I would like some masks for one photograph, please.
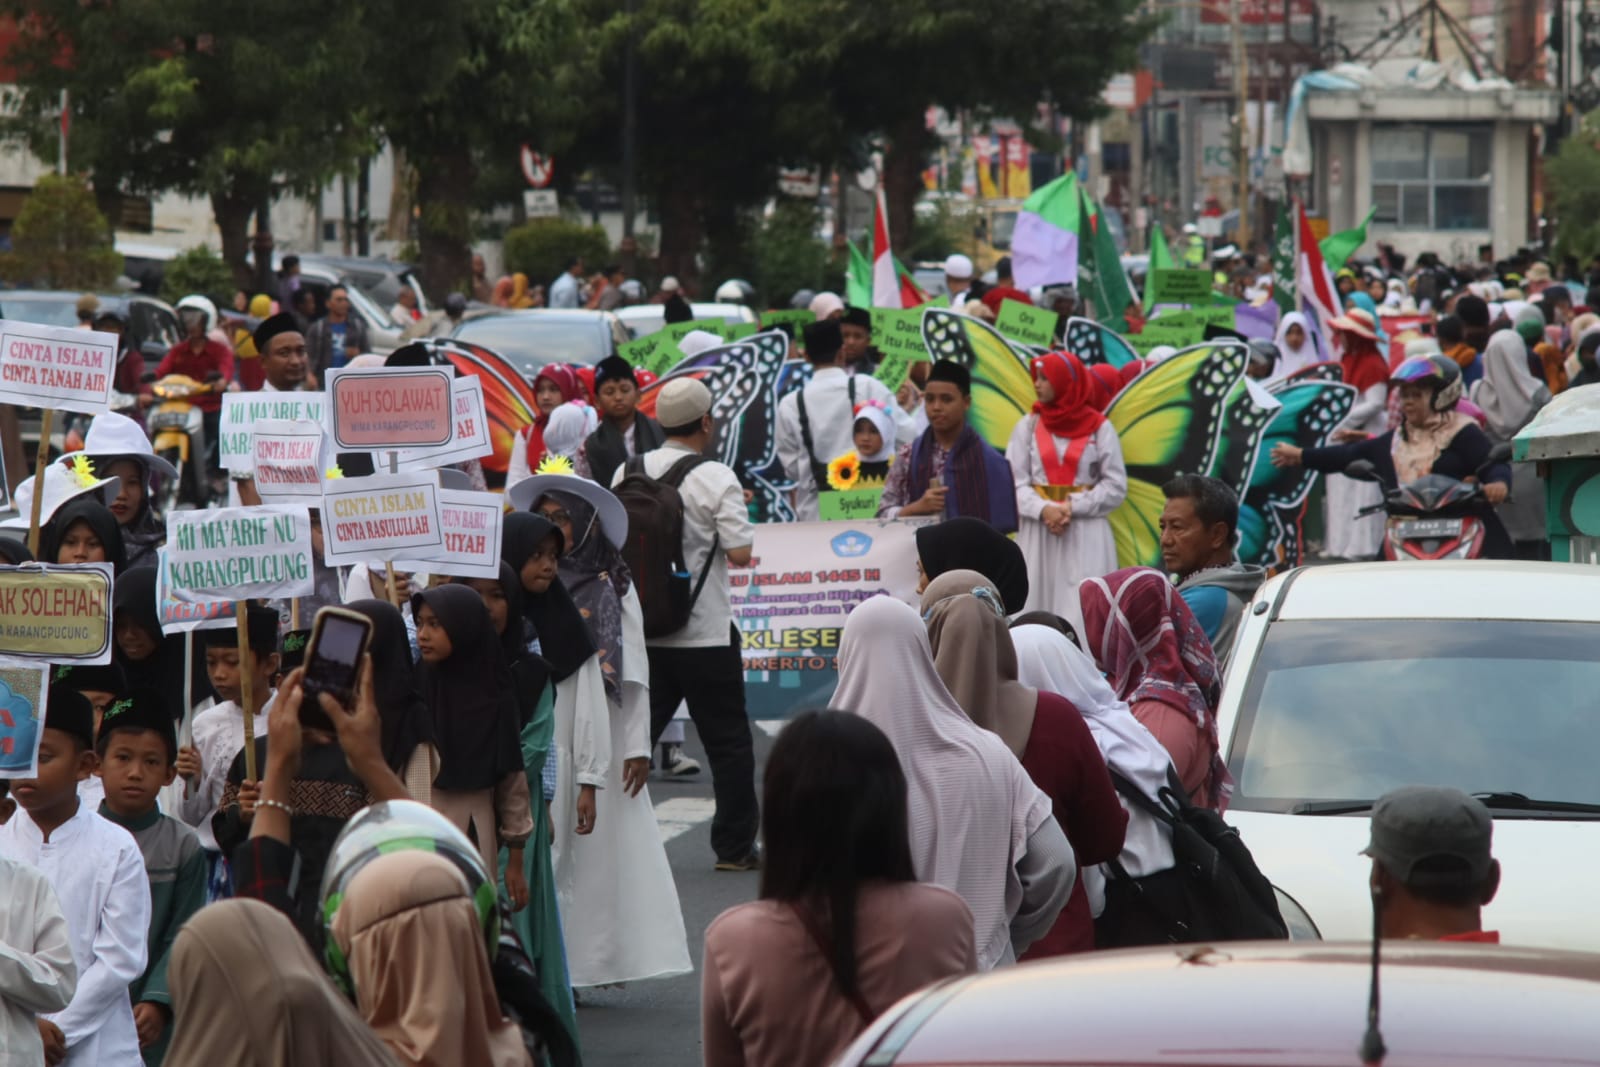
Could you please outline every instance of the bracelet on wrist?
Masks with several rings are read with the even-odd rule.
[[[294,817],[295,811],[291,806],[283,802],[272,799],[262,798],[257,800],[256,805],[257,808],[272,808],[280,810],[290,817]]]

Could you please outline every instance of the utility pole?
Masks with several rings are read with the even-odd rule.
[[[1230,8],[1235,102],[1234,144],[1236,172],[1236,207],[1239,219],[1236,234],[1236,242],[1242,252],[1247,250],[1251,235],[1248,206],[1249,184],[1248,89],[1247,55],[1242,30],[1242,0],[1231,0]]]
[[[57,170],[58,175],[65,176],[67,172],[68,156],[68,141],[70,126],[69,91],[64,89],[60,92],[60,113]]]

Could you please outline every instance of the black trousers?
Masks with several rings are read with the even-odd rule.
[[[753,849],[759,825],[759,812],[754,783],[753,741],[745,704],[742,660],[738,644],[719,647],[697,648],[649,647],[652,749],[681,701],[686,701],[690,717],[694,722],[709,759],[716,810],[711,825],[711,844],[718,860],[740,860]]]

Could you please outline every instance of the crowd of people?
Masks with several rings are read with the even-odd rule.
[[[856,605],[841,631],[831,709],[796,714],[772,746],[760,799],[728,570],[751,564],[754,532],[739,474],[710,455],[716,398],[701,380],[672,378],[656,393],[653,418],[638,409],[645,373],[614,356],[590,368],[546,366],[532,384],[539,413],[508,474],[499,577],[400,574],[384,563],[329,567],[316,536],[316,596],[245,606],[242,625],[167,635],[158,602],[156,484],[172,474],[135,419],[108,413],[25,494],[41,497],[41,561],[108,564],[115,573],[112,664],[52,670],[35,776],[12,782],[0,833],[0,1052],[44,1064],[578,1063],[575,991],[690,972],[683,913],[649,798],[648,775],[699,772],[682,750],[681,706],[705,747],[715,804],[709,839],[716,871],[760,873],[759,899],[724,912],[707,930],[701,971],[704,1062],[715,1065],[825,1064],[902,995],[945,977],[1101,948],[1167,940],[1141,899],[1188,907],[1169,825],[1149,810],[1160,795],[1220,815],[1233,789],[1216,728],[1222,677],[1244,609],[1264,574],[1235,560],[1240,501],[1223,481],[1190,473],[1162,485],[1161,569],[1120,567],[1108,518],[1130,491],[1121,442],[1105,414],[1107,379],[1061,348],[1031,361],[1036,401],[1000,452],[972,428],[972,372],[951,359],[919,363],[898,391],[872,378],[871,313],[823,292],[807,301],[818,317],[795,338],[811,375],[776,411],[777,450],[799,518],[815,518],[833,459],[850,451],[882,488],[881,517],[918,517],[916,605],[882,594]],[[1272,462],[1336,472],[1363,457],[1401,481],[1429,471],[1482,478],[1496,554],[1538,551],[1509,513],[1518,472],[1486,458],[1555,392],[1591,371],[1600,332],[1546,287],[1537,304],[1518,307],[1417,282],[1439,323],[1394,369],[1378,349],[1383,317],[1355,298],[1320,342],[1304,317],[1285,316],[1276,343],[1254,348],[1263,378],[1334,360],[1361,396],[1336,443],[1318,450],[1279,445]],[[1484,939],[1479,913],[1499,879],[1473,800],[1435,789],[1378,802],[1370,851],[1384,935]],[[248,338],[263,390],[310,389],[330,369],[373,358],[348,308],[310,322],[256,300],[263,314]],[[371,620],[369,654],[350,700],[308,693],[301,665],[315,608],[339,603]],[[161,367],[249,388],[203,307],[182,308],[189,337]],[[549,291],[549,306],[601,306],[630,283],[575,261]],[[1328,488],[1328,553],[1371,556],[1353,517],[1366,482]],[[1444,808],[1470,817],[1473,845],[1431,851],[1408,824]],[[629,523],[668,543],[664,561],[641,555]],[[21,540],[0,537],[0,557],[13,564],[33,558]],[[972,290],[972,266],[947,263],[952,293]],[[662,284],[669,320],[688,310],[680,286]],[[513,277],[490,299],[534,300]],[[689,332],[686,352],[722,342]],[[1556,384],[1568,348],[1580,365]],[[457,473],[481,488],[474,462]]]

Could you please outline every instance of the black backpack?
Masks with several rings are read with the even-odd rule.
[[[628,534],[621,553],[628,566],[641,603],[646,638],[660,638],[685,628],[720,547],[720,534],[716,534],[705,562],[692,586],[683,551],[684,506],[679,489],[691,470],[711,460],[705,456],[689,455],[675,462],[660,478],[649,477],[641,455],[629,459],[624,469],[624,476],[613,491],[627,513],[629,522]]]
[[[1106,907],[1095,923],[1097,949],[1169,943],[1241,940],[1283,940],[1289,937],[1270,881],[1262,874],[1240,836],[1217,812],[1192,805],[1175,772],[1169,768],[1167,785],[1154,800],[1114,769],[1110,772],[1115,787],[1130,805],[1147,813],[1170,829],[1175,862],[1171,869],[1135,878],[1116,860],[1107,863]]]

